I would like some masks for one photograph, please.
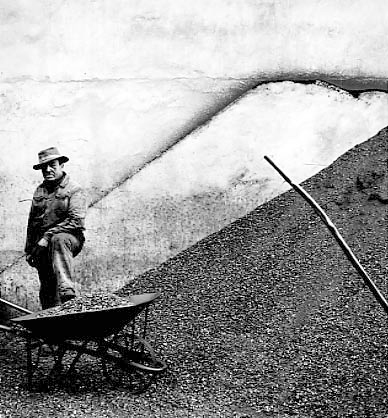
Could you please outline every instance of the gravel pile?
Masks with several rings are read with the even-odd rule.
[[[219,232],[207,238],[156,269],[148,272],[122,290],[121,295],[158,291],[162,294],[151,311],[148,339],[168,363],[170,369],[145,393],[136,397],[109,387],[97,369],[79,369],[79,379],[87,382],[75,393],[69,394],[64,387],[50,394],[28,393],[22,383],[22,346],[13,338],[4,341],[0,354],[1,381],[0,416],[25,417],[114,417],[388,417],[388,346],[387,317],[324,226],[311,209],[295,192],[289,192],[271,201]],[[388,129],[384,129],[378,136],[348,152],[329,167],[303,185],[326,211],[374,281],[387,295],[387,149]]]
[[[56,316],[75,313],[96,311],[106,309],[122,307],[133,306],[133,304],[129,301],[128,297],[121,297],[117,295],[98,292],[80,296],[65,303],[54,307],[43,310],[34,314],[35,318],[40,318]]]

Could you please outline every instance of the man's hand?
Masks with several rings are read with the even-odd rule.
[[[36,267],[34,258],[33,258],[32,254],[27,254],[26,256],[26,260],[28,264],[32,267]]]
[[[32,250],[31,254],[26,257],[26,261],[33,267],[36,267],[42,254],[46,249],[48,247],[48,243],[49,243],[47,239],[43,237],[38,242],[34,249]]]

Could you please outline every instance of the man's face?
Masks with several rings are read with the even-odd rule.
[[[53,160],[43,166],[41,170],[44,178],[47,181],[53,181],[57,180],[61,178],[63,174],[63,170],[64,164],[60,164],[58,160]]]

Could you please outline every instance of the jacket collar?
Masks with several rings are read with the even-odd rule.
[[[58,186],[62,188],[66,187],[68,185],[70,177],[69,176],[65,171],[64,174],[64,175],[61,181]]]

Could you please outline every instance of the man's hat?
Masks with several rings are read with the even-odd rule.
[[[65,156],[60,154],[60,153],[56,147],[50,147],[50,148],[40,151],[38,154],[39,163],[33,166],[34,171],[35,170],[40,170],[44,164],[46,164],[53,160],[59,159],[59,163],[63,163],[69,161],[69,158]]]

